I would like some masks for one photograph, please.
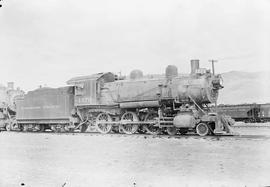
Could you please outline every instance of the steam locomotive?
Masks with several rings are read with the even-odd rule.
[[[208,105],[217,101],[219,90],[223,88],[221,76],[213,74],[210,70],[199,67],[199,60],[191,60],[191,74],[179,77],[177,67],[170,64],[166,69],[164,77],[145,77],[140,70],[132,71],[129,78],[125,78],[116,75],[110,72],[94,74],[95,75],[75,77],[67,81],[68,86],[59,88],[41,88],[29,92],[22,98],[16,100],[17,108],[16,123],[11,124],[11,129],[17,129],[25,131],[42,131],[49,129],[55,132],[72,132],[75,130],[80,130],[80,132],[99,132],[104,134],[112,132],[129,134],[140,133],[146,133],[154,135],[167,132],[170,136],[178,133],[185,134],[189,131],[194,131],[201,136],[212,134],[232,134],[229,122],[222,116],[209,112]]]

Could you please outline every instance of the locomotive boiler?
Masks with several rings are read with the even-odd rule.
[[[33,129],[43,130],[49,128],[56,132],[67,131],[72,131],[79,128],[81,132],[90,131],[97,131],[101,133],[119,132],[128,134],[141,133],[157,134],[162,133],[167,133],[171,135],[178,133],[184,134],[190,131],[196,131],[199,135],[232,133],[225,118],[214,113],[208,113],[206,109],[208,104],[216,102],[219,90],[223,88],[221,76],[215,75],[205,68],[199,68],[199,60],[191,60],[191,73],[187,75],[179,75],[176,67],[171,65],[166,68],[165,76],[152,77],[148,76],[143,76],[142,72],[138,70],[131,72],[130,77],[125,79],[110,72],[104,73],[100,73],[89,76],[85,76],[75,77],[67,81],[69,92],[69,99],[61,101],[64,96],[59,93],[59,89],[55,92],[55,96],[49,96],[43,92],[53,92],[52,88],[44,88],[31,92],[31,97],[27,96],[18,103],[18,123],[24,130]],[[65,115],[61,117],[57,114],[62,112],[57,110],[63,110],[63,106],[67,107]],[[41,103],[42,99],[47,101]]]

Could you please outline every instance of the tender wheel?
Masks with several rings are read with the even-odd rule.
[[[196,128],[196,133],[201,136],[206,136],[209,132],[209,126],[208,128],[207,124],[203,123],[201,123],[197,125]]]
[[[23,125],[23,129],[21,129],[25,132],[29,131],[28,130],[28,125]]]
[[[176,134],[177,132],[177,131],[176,127],[167,127],[167,133],[172,136]]]
[[[188,130],[189,129],[182,128],[181,127],[179,131],[181,135],[183,135],[187,134]]]
[[[112,124],[104,124],[101,122],[111,122],[112,120],[110,116],[108,115],[110,114],[105,113],[101,113],[97,116],[96,121],[96,128],[100,133],[104,134],[109,133],[112,129]]]
[[[44,132],[45,128],[45,126],[43,125],[38,124],[34,126],[34,131],[40,132]]]
[[[137,124],[123,124],[121,127],[124,133],[127,134],[133,134],[137,132],[139,125]],[[122,115],[121,120],[122,122],[126,122],[139,121],[138,117],[137,116],[134,112],[127,112]]]
[[[51,125],[51,130],[56,133],[65,132],[64,126],[60,124],[56,125]]]
[[[154,126],[154,124],[147,124],[149,125],[145,125],[144,128],[147,132],[148,133],[154,135],[156,135],[160,133],[161,131],[162,130],[158,127]],[[154,112],[151,112],[147,114],[145,118],[145,121],[155,121],[155,118],[159,117],[158,116],[158,114]]]

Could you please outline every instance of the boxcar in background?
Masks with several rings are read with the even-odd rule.
[[[231,116],[235,121],[252,122],[263,122],[270,121],[270,104],[258,104],[254,103],[253,104],[249,104],[229,105],[219,105],[218,108],[218,112],[219,114],[223,114]]]

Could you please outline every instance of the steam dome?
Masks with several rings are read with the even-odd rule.
[[[168,65],[166,69],[165,75],[166,73],[166,78],[170,78],[178,76],[178,70],[176,66],[174,65]]]

